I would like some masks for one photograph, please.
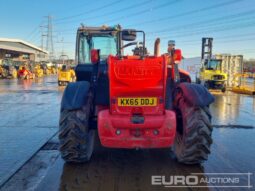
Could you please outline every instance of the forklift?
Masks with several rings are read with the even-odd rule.
[[[202,38],[202,47],[201,62],[201,66],[200,70],[199,75],[196,79],[196,83],[201,84],[205,87],[210,90],[214,89],[215,90],[221,90],[221,92],[225,92],[226,88],[227,74],[222,71],[222,60],[213,58],[212,55],[212,48],[213,38]]]

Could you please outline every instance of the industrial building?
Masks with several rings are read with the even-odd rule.
[[[47,51],[45,51],[38,47],[22,40],[18,39],[0,38],[0,65],[2,61],[6,59],[10,59],[14,61],[27,62],[25,61],[32,62],[39,62],[48,61],[49,56]]]

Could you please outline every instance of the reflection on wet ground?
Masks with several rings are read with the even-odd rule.
[[[0,186],[27,161],[32,156],[51,138],[58,130],[57,126],[59,117],[59,103],[63,92],[58,91],[56,78],[53,76],[42,79],[34,81],[35,80],[0,80],[0,117],[1,115],[0,125]],[[49,84],[47,82],[56,82]]]
[[[255,126],[255,101],[254,96],[245,95],[232,93],[233,92],[227,92],[224,94],[215,94],[215,103],[211,105],[211,109],[210,107],[212,113],[213,119],[212,123],[216,125],[238,125]]]
[[[213,143],[211,153],[208,160],[204,164],[191,166],[179,164],[170,149],[135,150],[115,149],[107,149],[97,145],[96,149],[90,162],[83,164],[66,164],[59,156],[38,186],[37,190],[70,190],[85,190],[92,191],[96,190],[125,191],[172,190],[176,190],[176,188],[165,188],[162,186],[151,185],[151,175],[160,175],[168,177],[174,175],[189,175],[192,173],[201,173],[200,176],[207,177],[207,173],[255,173],[255,164],[253,160],[255,157],[255,100],[253,96],[241,95],[228,92],[224,94],[215,94],[216,99],[214,104],[210,107],[213,117],[214,130],[213,133]],[[63,89],[57,86],[56,79],[52,78],[47,78],[34,82],[28,82],[24,83],[16,81],[0,81],[0,115],[6,117],[0,121],[0,131],[3,129],[8,132],[8,128],[29,128],[34,129],[33,133],[39,132],[39,129],[50,127],[57,131],[59,109],[59,105]],[[223,190],[218,188],[178,188],[178,190]],[[251,185],[255,185],[254,174],[251,180]],[[234,190],[248,190],[245,188],[238,188]],[[204,183],[199,186],[207,186]],[[25,152],[27,148],[22,148]]]

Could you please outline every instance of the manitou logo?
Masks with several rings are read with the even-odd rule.
[[[160,78],[162,74],[162,71],[160,66],[139,66],[135,67],[133,66],[123,65],[121,66],[116,66],[114,72],[115,70],[116,77],[127,79],[135,79],[140,78],[147,79],[156,78]]]

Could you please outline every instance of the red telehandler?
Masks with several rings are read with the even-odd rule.
[[[178,161],[187,164],[196,164],[207,160],[212,142],[212,136],[211,115],[209,111],[209,105],[214,101],[214,97],[201,85],[192,83],[187,72],[178,69],[175,61],[181,59],[180,50],[176,50],[176,54],[171,57],[167,54],[159,56],[159,40],[156,41],[154,55],[148,55],[145,46],[145,33],[142,31],[123,29],[119,26],[115,27],[79,27],[77,34],[76,53],[77,66],[75,70],[77,82],[69,83],[62,98],[59,131],[61,157],[67,162],[79,163],[89,161],[93,152],[95,136],[98,134],[101,145],[110,148],[172,148]],[[123,50],[128,47],[136,45],[133,56],[123,55]],[[142,42],[136,42],[137,34],[142,34],[143,38]]]

